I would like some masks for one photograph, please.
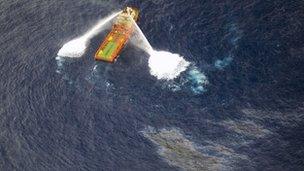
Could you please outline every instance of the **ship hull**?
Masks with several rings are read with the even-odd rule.
[[[107,35],[104,41],[102,42],[95,55],[95,60],[103,61],[113,63],[117,58],[120,53],[128,41],[134,30],[134,22],[133,20],[137,21],[139,13],[137,9],[133,8],[131,8],[133,11],[132,15],[129,15],[126,10],[128,7],[117,17],[116,23],[112,26],[112,30]]]

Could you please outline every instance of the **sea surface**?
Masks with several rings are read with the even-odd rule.
[[[75,0],[71,1],[53,0],[15,0],[5,1],[1,0],[0,6],[0,170],[152,170],[304,170],[304,19],[304,2],[300,0],[289,1],[283,0],[238,0],[232,1],[210,0],[178,0],[174,1],[156,0],[141,1],[137,0]],[[136,6],[140,11],[139,25],[154,49],[167,51],[178,54],[191,63],[191,70],[185,71],[177,79],[169,81],[159,80],[150,74],[148,65],[149,55],[131,44],[127,44],[115,64],[110,64],[94,61],[94,53],[107,32],[103,32],[93,38],[84,56],[80,58],[67,58],[57,57],[57,52],[66,42],[85,33],[102,18],[122,9],[127,5]]]

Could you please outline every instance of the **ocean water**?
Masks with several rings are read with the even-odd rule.
[[[207,163],[205,170],[304,170],[304,164],[304,66],[304,20],[304,1],[264,1],[260,0],[238,1],[204,1],[194,0],[166,1],[162,0],[140,1],[131,0],[125,1],[80,0],[76,1],[31,1],[14,0],[0,2],[0,48],[0,170],[184,170],[197,168],[192,156],[199,156],[201,163]],[[148,65],[149,55],[134,45],[127,44],[116,63],[110,64],[94,61],[93,56],[108,29],[93,37],[85,54],[80,58],[74,59],[57,57],[58,50],[67,42],[89,30],[102,18],[121,9],[127,5],[135,6],[141,10],[139,25],[154,49],[178,54],[191,63],[188,70],[182,72],[179,77],[171,81],[159,80],[150,74]],[[179,158],[172,158],[176,153]]]

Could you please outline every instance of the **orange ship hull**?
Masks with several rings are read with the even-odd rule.
[[[134,30],[134,21],[137,21],[139,13],[137,9],[128,7],[117,17],[117,20],[113,26],[111,31],[106,37],[104,41],[102,42],[95,55],[95,60],[99,60],[108,62],[113,63],[116,59],[125,45],[128,41]]]

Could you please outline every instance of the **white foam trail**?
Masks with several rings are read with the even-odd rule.
[[[63,47],[58,51],[57,55],[63,57],[81,57],[85,52],[89,43],[90,39],[91,39],[102,31],[103,26],[109,22],[122,12],[120,11],[121,12],[117,12],[107,17],[102,19],[91,29],[83,35],[70,41],[63,45]]]
[[[180,55],[165,51],[158,51],[154,50],[145,36],[134,20],[135,30],[135,32],[133,36],[133,44],[145,51],[150,55],[149,60],[150,74],[154,76],[159,79],[167,80],[171,80],[177,78],[180,74],[182,72],[186,70],[190,63],[184,59]]]

